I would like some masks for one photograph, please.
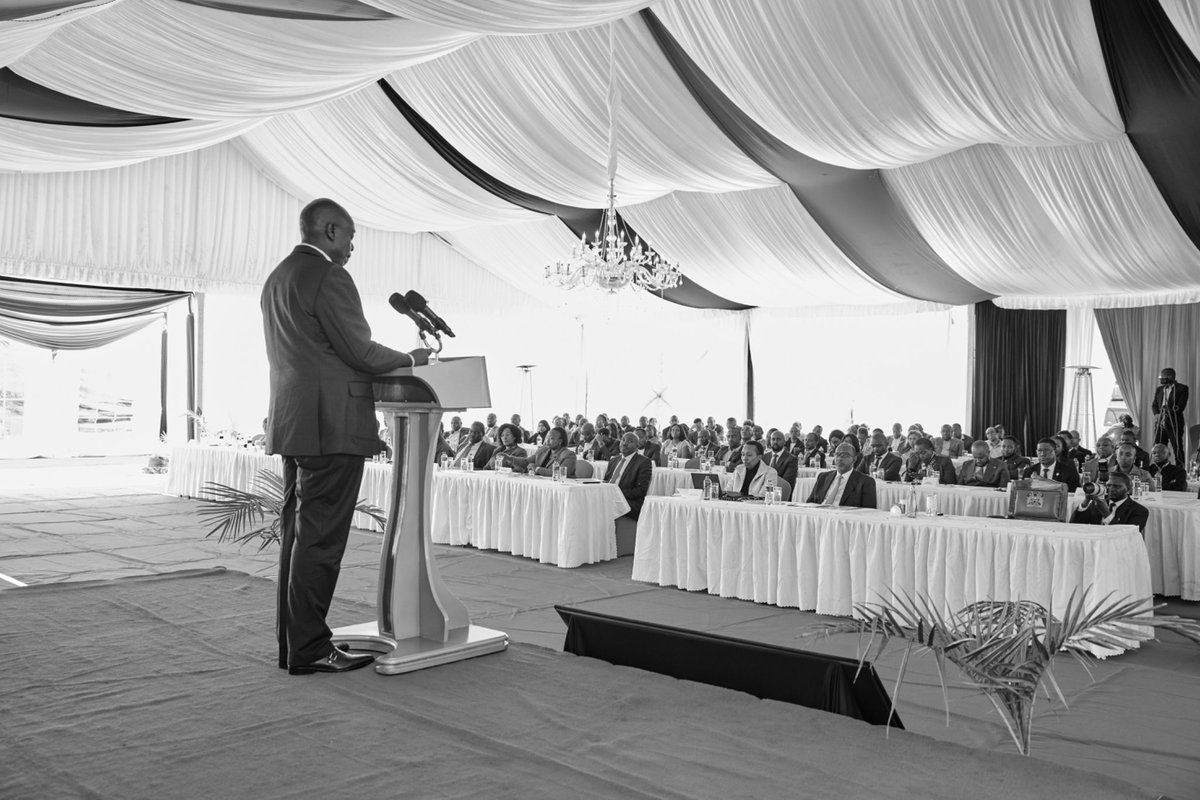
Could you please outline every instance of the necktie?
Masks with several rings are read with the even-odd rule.
[[[625,464],[626,460],[622,455],[619,459],[611,477],[610,482],[614,484],[618,483],[621,474]]]
[[[823,502],[823,505],[834,505],[835,499],[840,488],[843,478],[842,474],[838,471],[827,493]]]
[[[1043,479],[1050,479],[1049,467],[1043,466],[1042,469],[1042,475]]]
[[[553,458],[553,454],[548,448],[547,453],[540,466],[542,468],[547,468],[551,462]]]

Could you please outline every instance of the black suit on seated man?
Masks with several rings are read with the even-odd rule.
[[[653,469],[651,462],[644,456],[637,452],[638,438],[633,432],[623,434],[619,444],[620,450],[609,462],[604,478],[605,482],[611,483],[615,482],[630,506],[630,510],[625,516],[638,519],[652,479]]]
[[[564,428],[554,427],[546,435],[546,442],[526,464],[527,471],[532,475],[549,476],[553,475],[553,469],[556,465],[561,468],[566,478],[571,479],[576,477],[576,456],[573,450],[566,446],[567,435]]]
[[[934,453],[933,444],[929,438],[919,437],[916,441],[913,451],[905,465],[905,469],[902,480],[915,482],[922,480],[927,472],[931,472],[938,477],[940,485],[953,485],[957,483],[957,473],[951,459]]]
[[[787,451],[785,444],[785,437],[781,431],[776,430],[770,435],[769,448],[763,456],[763,461],[769,466],[774,468],[778,474],[779,479],[787,482],[790,487],[795,487],[797,475],[798,463],[794,456]]]
[[[484,438],[485,430],[483,423],[477,421],[472,423],[468,437],[452,458],[452,465],[459,467],[464,466],[464,462],[469,460],[476,470],[483,470],[491,459],[496,448]]]
[[[856,450],[849,444],[840,444],[835,450],[833,456],[835,471],[825,472],[818,476],[816,483],[806,502],[821,504],[830,504],[830,491],[837,491],[840,484],[840,496],[836,504],[842,506],[850,506],[873,509],[877,507],[876,485],[874,480],[853,468],[856,457]]]
[[[1152,478],[1161,476],[1162,486],[1163,491],[1188,491],[1188,485],[1187,473],[1181,466],[1169,463],[1169,453],[1167,445],[1163,443],[1153,445],[1151,452],[1151,464],[1145,469]]]
[[[1001,487],[1007,484],[1010,477],[1006,466],[1002,460],[989,457],[990,447],[986,441],[977,441],[972,444],[972,459],[958,469],[958,485],[993,487]]]
[[[903,462],[901,458],[890,450],[890,444],[886,436],[881,433],[872,435],[870,440],[871,450],[863,454],[858,463],[857,469],[864,474],[874,478],[877,471],[882,470],[884,481],[899,481]]]
[[[1128,496],[1130,483],[1128,476],[1122,473],[1111,473],[1106,485],[1107,498],[1087,498],[1073,513],[1070,519],[1071,523],[1099,525],[1137,525],[1140,531],[1144,534],[1149,515],[1148,510]]]

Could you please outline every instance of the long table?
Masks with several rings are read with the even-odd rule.
[[[1152,591],[1156,594],[1181,597],[1187,600],[1200,600],[1200,500],[1188,492],[1163,492],[1160,497],[1145,497],[1138,501],[1150,511],[1144,538],[1150,563]],[[999,489],[947,485],[935,486],[918,486],[919,508],[924,508],[925,498],[935,495],[938,499],[938,510],[946,514],[976,517],[1003,516],[1007,513],[1007,491]],[[876,481],[878,509],[887,510],[908,497],[908,484]],[[798,486],[793,498],[806,499],[816,481],[812,479],[797,480]],[[1071,502],[1080,503],[1081,496],[1078,492]]]
[[[1091,586],[1091,598],[1149,598],[1150,569],[1145,546],[1136,526],[1089,526],[959,517],[903,517],[876,510],[708,501],[685,498],[647,498],[640,515],[632,576],[635,580],[839,616],[851,616],[855,603],[880,603],[898,594],[926,596],[946,614],[980,600],[1032,600],[1052,608],[1063,608],[1072,592]]]
[[[507,552],[563,567],[572,567],[616,558],[615,520],[631,509],[616,485],[603,483],[555,482],[549,478],[487,471],[452,471],[435,472],[433,483],[432,539],[436,543],[473,546]]]

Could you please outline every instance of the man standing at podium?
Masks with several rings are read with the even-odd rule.
[[[377,432],[371,376],[398,368],[426,364],[430,350],[397,351],[374,342],[353,280],[344,267],[352,252],[355,226],[347,211],[330,199],[318,199],[305,206],[300,215],[301,242],[268,276],[260,298],[270,375],[270,399],[265,451],[282,456],[285,482],[277,608],[278,665],[295,675],[319,672],[343,672],[367,665],[374,656],[351,655],[333,646],[326,616],[335,588],[364,469],[364,459],[380,452],[381,446]]]

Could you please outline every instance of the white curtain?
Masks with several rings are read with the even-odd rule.
[[[6,66],[34,48],[44,41],[62,27],[113,5],[122,0],[90,0],[90,2],[80,2],[69,8],[29,15],[17,19],[0,20],[0,66]]]
[[[918,421],[928,430],[967,420],[969,306],[944,310],[896,315],[813,317],[802,311],[759,309],[748,312],[755,376],[755,421],[765,427],[786,427],[799,420],[807,431],[819,423],[828,431],[856,422],[882,428],[890,434],[892,423],[899,422],[905,427]]]
[[[1200,298],[1200,254],[1182,230],[1125,136],[1110,141],[1061,147],[1004,148],[984,144],[923,163],[884,172],[886,180],[931,246],[958,272],[981,288],[999,294],[998,305],[1028,308],[1055,308],[1074,304],[1113,307],[1143,305],[1154,295],[1180,303]]]
[[[607,117],[608,29],[604,27],[529,37],[488,37],[443,58],[393,73],[389,79],[405,99],[473,164],[511,186],[556,202],[589,208],[602,206],[607,194]],[[648,200],[676,189],[712,192],[764,187],[779,183],[732,144],[689,94],[638,17],[616,21],[617,76],[622,97],[618,122],[620,161],[615,188],[621,204]]]
[[[779,185],[772,188],[712,195],[678,192],[651,202],[622,208],[622,216],[664,256],[679,263],[686,274],[708,290],[728,299],[748,305],[779,307],[801,305],[894,303],[904,299],[864,276],[818,226],[787,186]]]
[[[1162,7],[1176,29],[1194,55],[1200,58],[1200,6],[1191,0],[1159,0]]]
[[[544,216],[512,205],[479,187],[441,157],[407,122],[378,86],[371,84],[353,94],[311,109],[277,117],[242,136],[237,143],[259,167],[296,197],[334,196],[354,215],[356,222],[383,230],[411,232],[452,229],[477,224],[495,224],[539,219]]]
[[[1088,0],[991,0],[987,2],[880,0],[803,0],[773,3],[747,3],[734,0],[665,0],[652,9],[708,75],[744,111],[791,146],[825,163],[857,168],[890,167],[919,162],[984,141],[1013,145],[1048,145],[1110,139],[1124,128],[1110,88]]]
[[[100,104],[143,113],[175,117],[217,119],[257,117],[314,106],[350,92],[394,70],[446,54],[478,36],[409,20],[334,21],[290,19],[234,12],[166,0],[124,0],[63,26],[10,66],[20,75],[57,91]]]
[[[429,23],[451,29],[490,34],[530,34],[589,27],[624,17],[652,4],[655,0],[360,0],[365,3],[405,18]]]

